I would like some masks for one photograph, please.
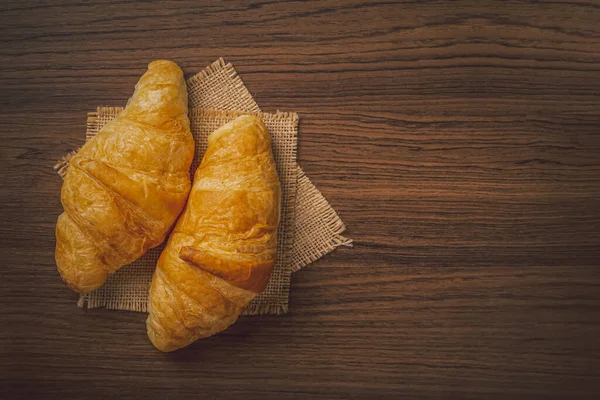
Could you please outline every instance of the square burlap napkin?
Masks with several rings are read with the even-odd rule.
[[[286,227],[284,236],[285,242],[280,241],[277,264],[267,289],[247,307],[244,314],[285,313],[288,309],[288,300],[291,274],[341,245],[351,246],[352,241],[342,236],[345,226],[337,214],[322,195],[295,163],[295,145],[294,147],[294,169],[297,179],[297,194],[295,202],[285,201],[291,209],[287,214]],[[260,109],[237,74],[232,65],[220,59],[188,80],[190,107],[229,110],[258,113]],[[147,295],[153,269],[163,246],[159,246],[129,266],[124,267],[112,276],[102,288],[86,296],[80,297],[79,306],[100,307],[137,311],[146,311]],[[86,140],[96,134],[106,122],[114,118],[121,108],[111,107],[101,107],[95,112],[89,114]],[[197,142],[206,140],[206,130],[198,127],[198,123],[215,124],[198,118],[216,117],[217,112],[204,110],[193,110],[190,116],[193,132]],[[263,114],[275,119],[292,120],[297,131],[297,116],[292,113],[278,113],[276,114]],[[61,175],[65,173],[70,156],[68,155],[55,167]],[[283,143],[276,139],[280,126],[276,133],[265,120],[274,138],[274,150],[277,158],[277,143]],[[278,171],[282,174],[281,164],[282,157],[278,162]],[[197,152],[197,163],[201,158],[201,153]],[[291,184],[288,188],[288,193],[292,191]],[[195,136],[202,133],[204,138]],[[289,164],[285,172],[289,174]]]

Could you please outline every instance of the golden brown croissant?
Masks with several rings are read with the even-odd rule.
[[[276,259],[277,237],[280,209],[280,186],[272,152],[269,132],[258,117],[244,115],[221,127],[208,137],[208,147],[201,164],[195,173],[194,182],[186,208],[180,217],[159,260],[153,276],[149,299],[148,335],[155,347],[162,351],[172,351],[185,346],[200,338],[209,336],[225,329],[237,319],[242,309],[266,287]]]
[[[187,113],[187,90],[181,69],[173,62],[160,60],[149,63],[148,70],[140,79],[125,109],[112,121],[105,125],[97,135],[86,143],[71,161],[62,188],[61,197],[64,213],[59,216],[56,228],[56,261],[59,272],[69,287],[80,293],[87,293],[101,286],[109,274],[140,257],[149,249],[162,243],[184,206],[190,189],[189,170],[195,150]]]

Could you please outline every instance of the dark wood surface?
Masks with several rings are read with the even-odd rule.
[[[108,1],[16,1],[0,3],[1,256],[0,398],[274,398],[519,397],[598,398],[600,358],[600,1],[366,1],[134,2]],[[74,296],[60,280],[53,261],[55,219],[61,211],[59,199],[60,180],[51,169],[59,155],[82,144],[86,112],[99,105],[123,105],[149,61],[158,58],[173,59],[190,75],[221,56],[232,62],[264,111],[293,109],[301,115],[299,162],[346,222],[355,249],[341,249],[295,274],[288,315],[244,318],[224,333],[172,354],[160,354],[147,341],[142,313],[77,309]]]

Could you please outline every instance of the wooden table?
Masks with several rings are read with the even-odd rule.
[[[114,1],[17,1],[1,3],[0,121],[2,173],[0,194],[2,263],[1,398],[46,398],[250,398],[297,399],[427,397],[596,397],[600,384],[600,2],[434,1],[298,1],[206,2],[138,2],[127,4]],[[123,105],[149,61],[160,57],[175,60],[190,75],[221,56],[232,62],[263,110],[294,110],[301,115],[299,162],[345,221],[355,249],[340,249],[294,275],[288,315],[243,318],[228,331],[173,354],[155,352],[145,335],[144,314],[76,308],[76,296],[62,284],[54,266],[54,224],[60,211],[60,180],[51,167],[60,155],[81,145],[86,113],[99,105]]]

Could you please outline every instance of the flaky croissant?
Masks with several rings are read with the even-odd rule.
[[[184,206],[191,186],[189,172],[194,152],[194,143],[187,114],[187,90],[181,69],[174,62],[159,60],[150,63],[147,71],[140,79],[125,109],[112,121],[105,125],[99,133],[85,144],[71,161],[62,186],[61,197],[64,213],[59,216],[56,228],[56,263],[61,276],[70,288],[79,293],[87,293],[101,286],[109,274],[140,257],[149,249],[162,243]]]
[[[280,186],[271,148],[270,134],[258,117],[246,115],[239,117],[215,131],[208,137],[208,148],[199,167],[195,173],[193,185],[186,208],[180,217],[159,260],[153,277],[149,298],[148,336],[156,348],[162,351],[172,351],[185,346],[200,338],[207,337],[225,329],[237,319],[242,309],[266,287],[276,259],[277,238],[280,210]]]

